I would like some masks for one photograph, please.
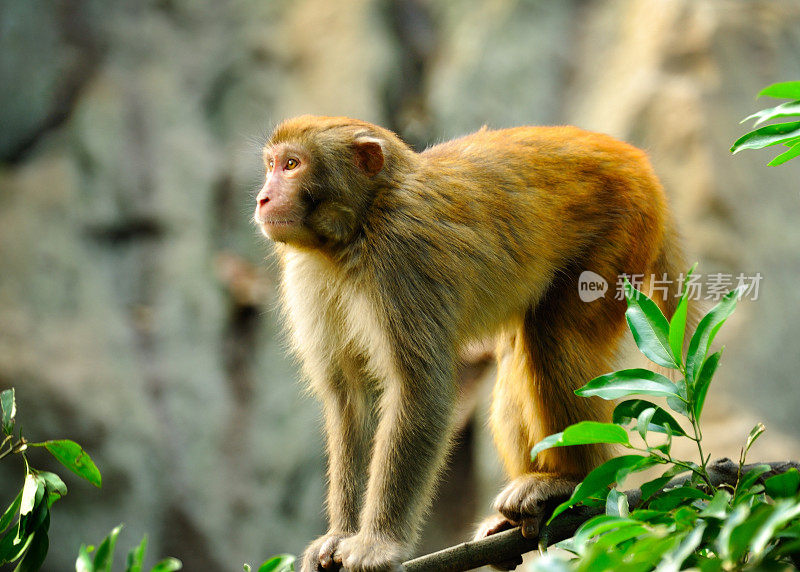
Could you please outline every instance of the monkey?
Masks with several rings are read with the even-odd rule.
[[[410,556],[451,441],[458,390],[455,373],[460,346],[492,335],[496,339],[497,374],[490,411],[490,426],[510,481],[493,503],[497,513],[478,530],[479,538],[519,524],[525,536],[537,537],[547,499],[568,496],[578,481],[610,455],[603,444],[549,449],[531,459],[531,449],[540,439],[582,420],[609,420],[607,403],[575,396],[574,390],[610,369],[625,328],[625,300],[609,294],[587,304],[579,299],[578,276],[589,269],[613,285],[623,273],[676,277],[683,264],[680,242],[664,191],[644,151],[608,136],[569,126],[535,126],[482,130],[417,152],[386,128],[355,119],[304,115],[278,123],[264,147],[265,183],[256,196],[255,223],[275,245],[282,272],[281,297],[292,346],[323,409],[328,461],[328,532],[311,543],[302,556],[301,570],[395,571]],[[672,291],[659,302],[668,317],[674,311],[675,297]]]

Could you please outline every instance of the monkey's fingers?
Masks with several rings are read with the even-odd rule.
[[[327,571],[338,570],[341,568],[341,557],[338,556],[336,552],[339,543],[341,539],[335,536],[328,537],[320,548],[319,557],[319,562],[322,569]]]
[[[544,513],[540,513],[535,515],[523,518],[520,524],[523,537],[530,539],[538,539],[539,534],[544,518]]]

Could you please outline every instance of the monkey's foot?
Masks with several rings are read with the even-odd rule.
[[[503,516],[498,514],[489,517],[480,524],[473,538],[475,540],[479,540],[496,533],[513,528],[517,525]],[[492,563],[492,567],[501,570],[513,570],[523,562],[521,555],[516,558],[508,561]]]
[[[579,481],[548,473],[531,473],[516,478],[498,495],[494,502],[494,508],[513,524],[521,526],[522,534],[527,538],[537,538],[543,521],[560,502],[569,498]]]
[[[398,542],[382,538],[359,533],[340,542],[337,554],[333,557],[349,572],[399,572],[403,561],[408,555],[407,547]]]
[[[303,555],[301,567],[301,572],[335,571],[341,569],[341,563],[334,559],[335,554],[340,543],[346,536],[333,533],[329,533],[316,539],[308,546]]]

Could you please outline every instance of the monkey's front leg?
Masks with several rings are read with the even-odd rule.
[[[319,570],[334,570],[339,568],[339,563],[334,561],[334,556],[341,540],[357,532],[362,499],[365,488],[370,435],[370,416],[368,410],[368,398],[362,387],[342,379],[336,379],[321,391],[326,422],[329,482],[327,504],[329,523],[329,531],[311,543],[303,554],[302,572],[311,572]]]
[[[451,364],[424,364],[406,369],[403,375],[387,380],[381,404],[382,415],[376,433],[365,502],[362,512],[359,533],[340,542],[337,557],[348,572],[378,572],[400,570],[400,565],[410,554],[416,537],[420,519],[430,500],[436,475],[442,465],[450,435],[450,421],[456,395]],[[433,353],[429,359],[433,362],[442,357]]]

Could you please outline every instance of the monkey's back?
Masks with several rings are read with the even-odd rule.
[[[498,130],[485,130],[431,147],[420,154],[421,167],[392,200],[393,208],[409,216],[393,216],[394,226],[387,234],[395,243],[427,254],[419,259],[430,263],[408,271],[418,271],[432,283],[437,280],[445,286],[439,294],[444,297],[449,281],[470,281],[472,300],[458,300],[457,306],[470,309],[464,317],[466,331],[472,329],[475,321],[485,322],[485,330],[492,330],[499,315],[512,315],[544,295],[554,276],[578,265],[614,281],[619,273],[647,273],[665,233],[668,215],[663,191],[644,152],[609,136],[566,126],[558,127],[522,127]]]

